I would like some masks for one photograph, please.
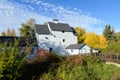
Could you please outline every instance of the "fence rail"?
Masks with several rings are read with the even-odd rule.
[[[120,63],[120,54],[107,53],[94,53],[90,54],[85,54],[88,55],[98,57],[102,60],[106,62],[111,62]]]

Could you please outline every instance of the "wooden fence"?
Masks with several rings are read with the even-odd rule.
[[[120,54],[115,53],[117,54],[109,53],[94,53],[90,54],[86,54],[88,55],[97,57],[106,62],[111,62],[120,63]]]

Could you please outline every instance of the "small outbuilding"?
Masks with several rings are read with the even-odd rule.
[[[91,53],[91,49],[92,51],[91,47],[90,47],[86,44],[72,44],[67,47],[66,48],[67,53],[70,55],[76,55],[80,54]],[[97,52],[96,50],[95,52]]]

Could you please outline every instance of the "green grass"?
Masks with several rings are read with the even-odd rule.
[[[104,64],[104,68],[105,70],[103,74],[105,80],[120,80],[120,67],[118,67],[112,64]]]

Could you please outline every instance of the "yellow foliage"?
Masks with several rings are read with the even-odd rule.
[[[85,43],[89,45],[90,47],[97,48],[105,48],[107,44],[107,41],[105,37],[101,35],[97,35],[93,32],[89,32],[91,33],[87,33],[85,37]]]
[[[16,33],[14,29],[11,30],[9,27],[6,32],[2,32],[1,35],[2,36],[16,36]]]
[[[85,37],[85,43],[89,45],[89,46],[94,48],[98,48],[99,44],[99,36],[94,33],[95,32],[89,32],[91,33],[87,33]]]
[[[100,42],[100,46],[98,47],[103,48],[105,48],[107,44],[107,41],[105,37],[103,36],[99,36]]]
[[[80,27],[76,27],[75,30],[77,32],[78,36],[78,43],[83,43],[85,39],[85,36],[84,36],[86,32],[85,33],[85,29]]]
[[[1,36],[6,36],[6,34],[7,33],[3,32],[2,31]]]

